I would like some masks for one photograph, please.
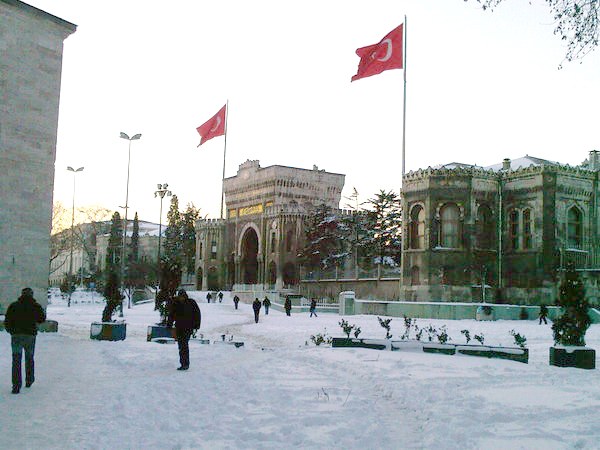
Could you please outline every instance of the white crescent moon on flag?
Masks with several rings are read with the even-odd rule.
[[[383,40],[382,44],[386,44],[387,46],[387,50],[385,56],[382,58],[377,58],[378,61],[384,62],[390,59],[392,55],[392,49],[393,51],[392,42],[390,38]]]
[[[209,132],[213,132],[217,130],[219,127],[221,123],[221,118],[219,115],[216,119],[216,123],[209,131]]]

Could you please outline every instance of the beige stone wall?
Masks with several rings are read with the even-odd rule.
[[[48,282],[50,232],[59,98],[61,75],[63,40],[75,30],[75,26],[18,1],[0,0],[0,117],[0,257],[0,309],[4,310],[8,304],[16,299],[23,287],[28,286],[33,288],[35,297],[45,305]]]

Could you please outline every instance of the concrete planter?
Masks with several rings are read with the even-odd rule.
[[[332,338],[332,347],[353,347],[373,349],[380,350],[385,350],[391,348],[389,340],[381,339],[368,339],[346,338]]]
[[[46,321],[38,325],[38,331],[41,332],[57,332],[58,330],[58,322],[53,320],[46,320]]]
[[[513,347],[498,347],[475,345],[457,345],[456,350],[457,354],[462,354],[472,356],[476,356],[492,358],[506,359],[526,363],[528,363],[529,350],[527,348]]]
[[[450,355],[454,355],[456,352],[456,346],[453,344],[427,343],[423,343],[423,352],[428,353],[436,353]]]
[[[586,369],[595,369],[595,363],[596,355],[594,349],[585,347],[550,347],[549,352],[549,364],[558,367],[570,367]]]
[[[175,328],[172,327],[170,328],[164,325],[160,325],[152,325],[148,326],[147,333],[147,341],[149,342],[155,339],[160,338],[171,338],[176,339],[176,333]]]
[[[91,324],[90,335],[90,339],[113,341],[125,340],[126,336],[126,322],[94,322]]]
[[[422,352],[425,342],[417,340],[402,340],[398,341],[391,341],[391,351],[405,351]]]

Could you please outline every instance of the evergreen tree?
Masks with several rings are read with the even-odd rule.
[[[107,271],[107,276],[103,292],[106,302],[107,302],[102,314],[102,322],[108,322],[112,320],[112,316],[121,303],[123,298],[119,290],[119,285],[120,285],[118,273],[116,270]]]
[[[195,224],[200,216],[200,210],[191,203],[186,206],[186,210],[181,215],[182,250],[183,266],[189,275],[195,272],[196,233]]]
[[[585,346],[585,342],[584,338],[591,321],[588,314],[589,304],[585,297],[585,291],[583,283],[575,269],[573,264],[569,263],[566,268],[564,279],[560,286],[558,303],[562,308],[563,314],[553,322],[552,328],[555,344],[575,346]]]
[[[139,226],[138,213],[136,212],[134,217],[132,235],[130,245],[129,263],[134,263],[138,262],[139,256]]]
[[[106,271],[109,272],[113,271],[118,272],[120,267],[122,243],[122,223],[119,212],[115,212],[112,217],[111,222],[110,232],[106,256]]]
[[[359,202],[358,197],[358,192],[355,187],[352,194],[345,198],[351,202],[344,205],[350,212],[342,216],[340,220],[340,229],[343,233],[343,237],[352,256],[355,271],[358,271],[359,262],[359,258],[364,255],[364,247],[369,243],[368,222],[368,216],[366,212],[362,207],[363,203]]]
[[[343,249],[343,236],[341,227],[337,218],[325,204],[321,204],[310,214],[305,223],[306,244],[299,254],[300,261],[306,266],[312,269],[331,267],[338,264],[347,254]]]
[[[163,251],[162,259],[169,262],[176,262],[180,265],[181,260],[182,248],[181,218],[179,210],[178,199],[176,195],[171,196],[171,204],[167,216],[168,225],[165,234],[164,253]]]
[[[367,243],[369,255],[376,257],[377,264],[384,264],[388,256],[393,259],[394,263],[399,263],[401,251],[402,213],[400,197],[392,191],[387,192],[381,189],[374,198],[367,200],[370,207],[367,215],[369,238]]]

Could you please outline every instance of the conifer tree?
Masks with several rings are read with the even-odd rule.
[[[313,269],[330,267],[338,264],[341,259],[348,255],[343,248],[342,230],[337,217],[332,212],[330,208],[324,204],[320,204],[309,216],[305,223],[306,244],[299,254],[300,259],[305,266]]]
[[[133,224],[132,236],[131,238],[130,247],[129,262],[135,263],[138,262],[139,256],[139,226],[138,213],[136,212],[134,217]]]
[[[200,215],[200,210],[193,205],[193,203],[189,203],[186,208],[186,209],[181,215],[181,222],[182,254],[183,266],[187,273],[194,273],[195,269],[196,234],[195,224]]]
[[[402,212],[401,208],[400,197],[392,191],[387,192],[382,190],[373,197],[367,201],[370,207],[368,215],[369,223],[369,254],[376,257],[378,264],[382,264],[386,256],[393,258],[395,262],[399,261],[401,249]]]
[[[571,346],[585,346],[585,334],[591,322],[588,314],[589,304],[585,297],[585,288],[581,280],[572,263],[568,263],[565,272],[565,277],[560,286],[558,303],[562,308],[563,314],[553,322],[552,328],[555,344],[559,344]]]
[[[165,234],[164,252],[162,258],[167,261],[181,263],[182,240],[181,235],[181,219],[179,209],[178,199],[176,195],[172,195],[170,207],[167,216],[168,225]]]
[[[106,256],[106,270],[107,272],[119,270],[121,258],[122,240],[122,223],[119,212],[115,212],[112,217],[111,222],[110,232]]]

